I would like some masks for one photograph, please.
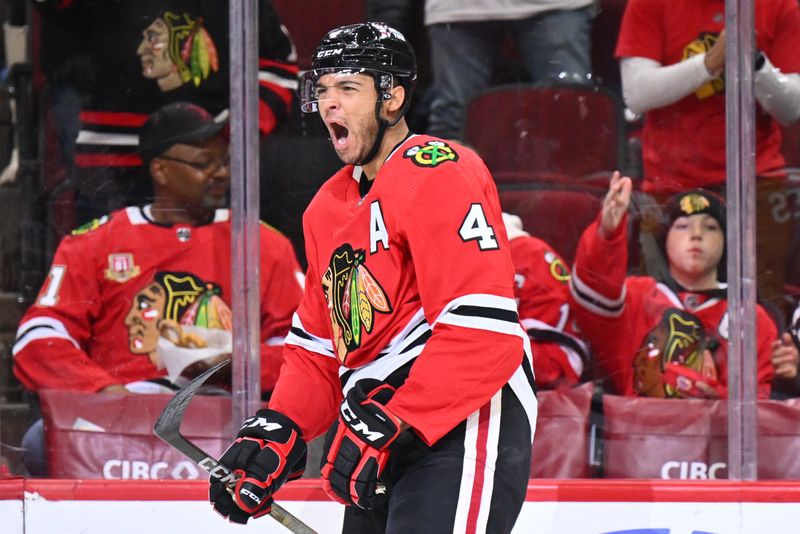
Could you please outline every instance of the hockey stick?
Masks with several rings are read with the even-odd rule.
[[[154,426],[154,434],[172,447],[179,451],[192,460],[213,477],[231,487],[235,484],[238,478],[228,467],[220,463],[196,445],[180,434],[180,426],[186,410],[193,397],[199,388],[209,377],[229,362],[227,360],[210,368],[196,377],[188,384],[174,395],[163,409]],[[298,534],[318,534],[314,530],[296,517],[277,504],[273,502],[269,514],[293,533]]]

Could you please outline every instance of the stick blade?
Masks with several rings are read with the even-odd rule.
[[[180,425],[186,410],[193,397],[206,380],[224,366],[229,364],[231,360],[227,360],[208,369],[196,377],[188,384],[174,395],[165,406],[158,418],[153,428],[154,434],[163,440],[168,442],[180,433]]]

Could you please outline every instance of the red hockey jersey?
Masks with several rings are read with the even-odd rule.
[[[647,334],[657,325],[668,308],[684,309],[698,317],[707,331],[720,343],[713,354],[719,381],[725,392],[728,371],[727,364],[728,330],[727,301],[723,296],[685,291],[676,292],[666,285],[650,277],[626,277],[627,255],[627,226],[624,220],[611,240],[602,239],[598,232],[598,221],[594,221],[583,234],[579,243],[570,283],[570,293],[578,324],[596,359],[600,376],[608,379],[614,393],[625,395],[635,395],[633,362],[637,351],[644,345]],[[777,338],[777,328],[763,307],[757,306],[757,342],[758,398],[769,398],[773,371],[770,359],[772,342]]]
[[[179,322],[189,314],[217,313],[212,310],[197,309],[201,299],[221,299],[229,305],[231,293],[230,242],[231,228],[228,210],[218,210],[213,222],[201,226],[155,224],[149,214],[149,208],[130,207],[93,222],[64,238],[57,249],[50,272],[35,302],[22,317],[13,351],[15,374],[26,387],[35,391],[43,388],[96,391],[113,384],[125,384],[162,376],[166,372],[156,367],[156,348],[162,319]],[[302,296],[302,276],[291,244],[282,234],[262,223],[260,230],[261,263],[260,267],[262,387],[265,391],[272,389],[282,360],[283,340],[289,329],[292,315]],[[216,309],[227,309],[222,303]]]
[[[360,192],[361,167],[346,166],[325,183],[303,216],[308,264],[305,293],[286,341],[285,363],[269,405],[296,420],[307,440],[323,433],[336,417],[343,393],[358,379],[369,377],[387,381],[399,388],[387,406],[431,445],[491,398],[508,382],[529,411],[532,430],[535,423],[536,400],[533,391],[528,339],[520,325],[513,293],[513,268],[494,182],[484,164],[470,149],[426,136],[413,135],[397,146],[381,168],[363,199]]]
[[[533,342],[533,357],[537,386],[549,388],[577,384],[588,361],[588,347],[580,337],[570,309],[568,284],[570,273],[567,263],[545,241],[523,233],[510,235],[511,254],[515,268],[515,286],[514,291],[522,324]]]

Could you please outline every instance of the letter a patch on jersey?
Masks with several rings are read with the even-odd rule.
[[[414,146],[405,151],[404,157],[410,159],[416,165],[422,167],[434,167],[449,161],[458,162],[458,155],[456,151],[446,143],[442,141],[429,141],[422,145]]]
[[[333,252],[329,265],[322,278],[322,286],[325,292],[332,325],[334,349],[340,361],[344,363],[348,353],[361,345],[363,331],[370,333],[373,328],[375,312],[386,314],[391,313],[392,308],[384,290],[365,266],[365,249],[354,250],[350,244],[344,244]]]

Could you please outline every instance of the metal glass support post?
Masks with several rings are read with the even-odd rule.
[[[726,52],[726,84],[727,220],[729,344],[728,357],[728,477],[732,480],[757,480],[757,434],[756,401],[757,369],[755,312],[756,308],[755,213],[755,115],[753,74],[754,42],[754,15],[753,0],[725,0]]]
[[[258,10],[257,0],[231,0],[229,6],[231,157],[231,205],[232,225],[231,248],[233,335],[232,389],[233,396],[232,411],[233,424],[238,424],[258,409],[260,400],[260,382],[259,227],[258,132],[257,28]]]

